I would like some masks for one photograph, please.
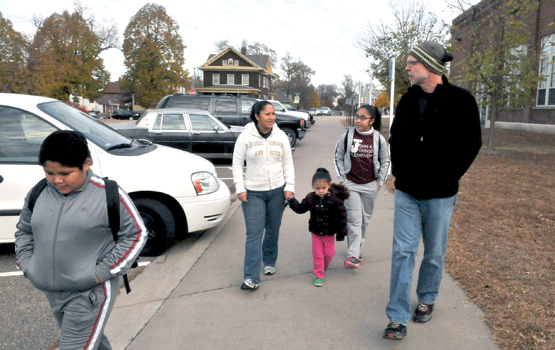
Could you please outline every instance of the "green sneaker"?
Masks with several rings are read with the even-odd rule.
[[[324,280],[320,278],[315,278],[313,283],[314,283],[315,286],[319,287],[323,286]]]

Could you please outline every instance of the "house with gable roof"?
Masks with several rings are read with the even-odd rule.
[[[123,108],[124,104],[124,96],[120,87],[120,81],[113,82],[108,82],[103,92],[104,94],[94,102],[98,104],[102,107],[101,113],[109,116],[117,109]]]
[[[240,52],[231,47],[228,47],[219,53],[210,55],[208,60],[198,68],[203,71],[204,79],[204,86],[197,89],[197,94],[245,96],[266,99],[274,99],[276,94],[273,88],[274,84],[278,77],[277,75],[273,73],[269,55],[247,55],[244,46]]]

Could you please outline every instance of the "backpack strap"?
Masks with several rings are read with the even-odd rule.
[[[118,240],[118,235],[120,227],[119,199],[119,189],[116,181],[108,179],[107,177],[104,178],[105,185],[109,223],[113,236],[115,242],[119,241]],[[128,295],[131,291],[127,274],[124,274],[123,277],[124,285]],[[135,261],[132,267],[136,267],[137,262]]]
[[[348,145],[348,139],[350,128],[349,128],[345,131],[344,148],[345,153],[349,152],[348,151],[347,149]]]
[[[110,227],[115,241],[118,242],[118,234],[120,226],[119,200],[119,194],[117,182],[113,180],[109,180],[108,178],[104,178],[105,184],[106,193],[107,201],[107,207],[109,222]]]
[[[32,188],[31,193],[28,200],[28,209],[32,212],[34,208],[34,206],[37,200],[41,193],[47,185],[47,181],[46,178],[43,178]]]

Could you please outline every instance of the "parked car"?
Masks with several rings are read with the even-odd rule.
[[[146,112],[136,123],[135,127],[131,129],[117,129],[121,133],[131,138],[146,139],[167,146],[184,150],[209,159],[218,158],[232,159],[236,139],[245,127],[236,126],[228,127],[211,115],[208,111],[184,109],[154,109]]]
[[[144,111],[132,111],[121,109],[116,109],[112,114],[110,118],[115,119],[138,120],[143,112]]]
[[[107,118],[103,115],[99,114],[95,112],[89,112],[88,115],[96,119],[104,119]]]
[[[218,178],[213,164],[205,159],[187,152],[155,144],[145,140],[131,140],[103,123],[87,116],[63,102],[45,97],[0,93],[0,243],[13,243],[15,227],[27,193],[44,175],[44,170],[37,164],[39,149],[44,139],[55,130],[76,130],[82,132],[88,140],[92,161],[92,169],[97,175],[116,180],[133,200],[149,231],[149,238],[144,253],[151,255],[161,253],[176,236],[214,227],[223,219],[230,205],[230,193],[228,187]]]
[[[295,107],[293,103],[289,102],[280,101],[280,102],[283,106],[289,110],[307,113],[309,114],[311,124],[313,124],[315,123],[314,114],[312,114],[309,110],[305,110],[299,109],[296,107]]]
[[[176,94],[165,96],[158,104],[158,109],[163,108],[177,108],[196,109],[208,111],[219,120],[226,125],[230,125],[243,126],[251,122],[250,113],[252,107],[258,100],[253,98],[221,95],[197,95]],[[276,112],[276,123],[282,131],[286,132],[292,148],[296,144],[297,140],[301,140],[304,136],[306,131],[306,123],[304,119],[290,114]]]
[[[307,128],[311,126],[312,125],[312,121],[309,113],[305,112],[297,111],[287,107],[279,101],[273,100],[269,100],[269,102],[271,102],[274,107],[275,111],[280,113],[284,113],[300,117],[304,119],[306,124]]]
[[[327,116],[331,116],[332,114],[332,112],[330,108],[328,107],[320,107],[317,112],[317,115],[321,116],[325,115]]]

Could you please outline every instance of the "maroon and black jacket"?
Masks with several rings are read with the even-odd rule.
[[[343,241],[347,233],[347,216],[344,204],[344,200],[349,197],[349,191],[342,185],[336,184],[332,184],[329,193],[323,197],[318,196],[313,192],[309,193],[300,203],[294,198],[289,201],[289,205],[295,213],[302,214],[310,210],[309,229],[310,232],[320,236],[331,236],[336,235],[336,241]]]

